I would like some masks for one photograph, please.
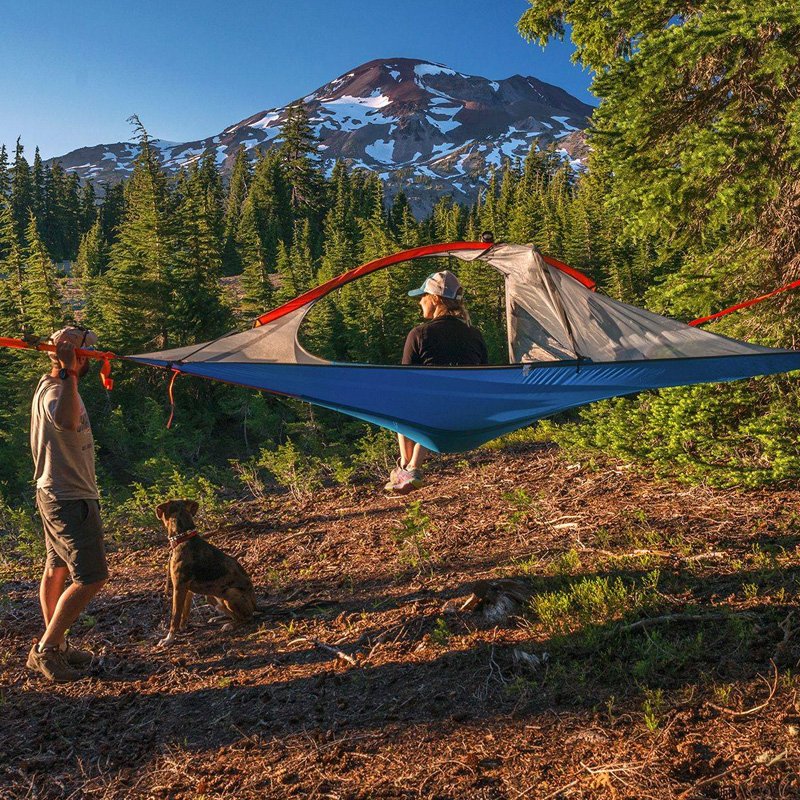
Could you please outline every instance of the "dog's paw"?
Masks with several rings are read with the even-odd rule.
[[[159,641],[157,647],[161,648],[165,648],[169,647],[174,643],[175,639],[174,635],[170,634],[164,638]]]
[[[223,614],[219,614],[221,615],[214,616],[208,619],[208,624],[215,623],[225,621],[230,621],[230,616]]]
[[[221,631],[226,632],[234,630],[236,626],[233,621],[229,621],[224,625],[222,626]]]

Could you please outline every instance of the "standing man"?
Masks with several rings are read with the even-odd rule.
[[[64,635],[104,584],[108,577],[94,465],[94,442],[86,410],[78,391],[78,384],[89,368],[88,359],[78,357],[74,350],[96,345],[96,334],[80,328],[66,327],[49,337],[57,352],[50,355],[52,370],[41,378],[33,398],[31,417],[31,445],[35,471],[37,505],[43,524],[47,556],[40,587],[40,600],[46,631],[28,652],[27,667],[56,682],[67,682],[81,678],[92,659],[92,653],[71,647]],[[65,589],[67,577],[71,577],[71,584]]]

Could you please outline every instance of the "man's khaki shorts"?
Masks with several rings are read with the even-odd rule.
[[[88,584],[107,579],[108,574],[98,500],[93,499],[63,500],[54,499],[38,490],[35,498],[43,524],[47,554],[45,568],[68,567],[73,583]]]

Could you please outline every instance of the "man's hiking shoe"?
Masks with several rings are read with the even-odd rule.
[[[48,649],[43,652],[38,651],[38,642],[34,642],[27,659],[27,667],[34,672],[38,672],[52,682],[61,683],[76,681],[84,677],[84,673],[75,669],[67,663],[63,652],[57,649]]]
[[[423,486],[423,480],[421,470],[410,470],[403,468],[398,468],[397,472],[393,474],[393,478],[386,486],[387,491],[397,494],[405,494]]]
[[[60,651],[66,663],[71,667],[80,669],[88,667],[92,661],[93,657],[93,652],[86,650],[82,650],[71,645],[69,639],[66,639],[66,649]]]

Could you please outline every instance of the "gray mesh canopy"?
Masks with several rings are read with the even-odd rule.
[[[498,244],[485,249],[452,249],[429,254],[436,256],[449,255],[465,261],[479,260],[504,275],[510,363],[584,359],[602,362],[645,359],[699,357],[767,352],[771,349],[726,338],[615,300],[592,290],[559,267],[547,262],[537,250],[529,246]],[[324,364],[331,363],[309,353],[299,344],[298,335],[301,324],[315,302],[348,281],[336,279],[265,315],[268,321],[249,330],[230,334],[214,341],[171,350],[140,354],[141,359],[178,364],[209,362],[250,362],[296,364]],[[360,269],[354,280],[374,270]]]

